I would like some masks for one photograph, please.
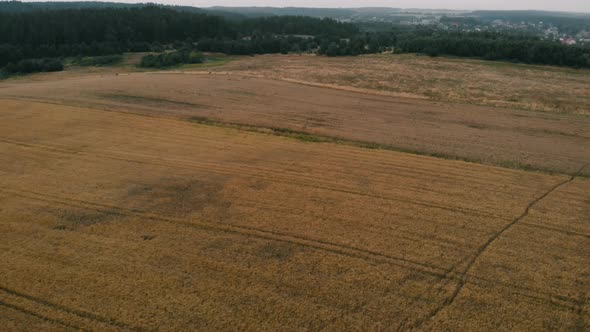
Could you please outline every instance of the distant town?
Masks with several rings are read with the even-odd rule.
[[[351,17],[337,18],[343,22],[359,23],[367,22],[413,26],[424,26],[449,31],[472,32],[518,32],[539,37],[546,40],[560,41],[564,45],[590,44],[590,15],[546,12],[498,12],[497,17],[509,16],[505,18],[496,18],[494,12],[436,11],[404,10],[389,9],[381,10],[379,14],[371,16],[372,11],[359,12]],[[543,17],[544,21],[534,19]],[[521,20],[517,19],[521,13]],[[579,24],[579,28],[573,26]],[[569,22],[564,22],[566,18]],[[560,29],[565,23],[565,27]]]
[[[357,8],[351,9],[313,8],[284,8],[262,7],[215,7],[208,10],[233,13],[253,17],[275,15],[273,16],[290,15],[320,17],[329,17],[345,23],[368,24],[387,26],[395,25],[402,26],[421,26],[448,31],[469,32],[506,32],[534,36],[546,40],[558,41],[566,45],[590,45],[590,14],[541,11],[471,11],[449,10],[402,9],[392,8]]]

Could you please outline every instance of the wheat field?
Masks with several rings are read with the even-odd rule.
[[[5,330],[410,330],[590,330],[589,284],[590,280],[590,180],[580,177],[585,165],[571,175],[531,172],[379,149],[369,149],[343,144],[310,142],[258,132],[186,121],[193,113],[165,115],[149,109],[167,108],[170,112],[195,109],[168,102],[167,107],[125,100],[117,107],[97,107],[97,100],[89,100],[87,107],[4,98],[0,102],[0,322]],[[4,97],[11,88],[2,88]]]

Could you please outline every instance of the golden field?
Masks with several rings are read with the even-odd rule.
[[[9,81],[0,90],[0,97],[14,99],[88,107],[105,110],[131,112],[144,115],[200,121],[213,121],[266,128],[285,129],[351,141],[377,144],[389,149],[470,161],[497,166],[573,174],[590,161],[590,117],[574,114],[537,112],[524,110],[469,105],[371,94],[234,74],[233,73],[183,72],[129,73],[78,76],[74,75],[56,80],[31,81],[27,80]],[[590,170],[586,169],[583,175],[590,175]]]
[[[317,86],[233,72],[233,68],[254,60],[245,57],[220,68],[220,72],[120,73],[60,73],[0,82],[0,325],[6,330],[204,330],[590,330],[590,180],[581,175],[590,173],[588,118],[578,112],[547,112],[452,103]]]

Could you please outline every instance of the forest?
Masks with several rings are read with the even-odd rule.
[[[158,50],[165,44],[180,43],[194,45],[201,40],[214,40],[238,45],[244,43],[249,45],[248,50],[240,53],[269,53],[280,52],[274,45],[285,41],[292,44],[309,37],[335,38],[344,38],[358,33],[358,28],[351,24],[340,23],[331,19],[321,19],[306,17],[264,17],[234,21],[211,15],[173,10],[159,6],[145,6],[129,8],[100,8],[18,12],[0,12],[0,67],[19,60],[34,58],[113,54],[124,52],[132,52]],[[286,35],[303,35],[303,38],[288,39]]]
[[[417,31],[406,35],[399,44],[400,52],[411,53],[423,53],[431,56],[448,55],[461,57],[478,58],[486,60],[496,60],[530,64],[565,66],[579,68],[590,67],[590,48],[581,46],[571,46],[563,45],[558,42],[542,40],[534,37],[504,33],[482,32],[473,33],[457,32],[443,32],[431,30]]]
[[[526,36],[487,32],[475,33],[442,31],[420,27],[402,28],[393,26],[377,31],[371,31],[353,23],[342,23],[334,19],[299,16],[278,16],[232,19],[207,13],[197,9],[189,11],[170,6],[153,5],[104,7],[83,6],[72,8],[31,9],[26,3],[0,3],[0,67],[5,74],[60,70],[63,66],[56,65],[65,57],[101,56],[120,54],[127,52],[157,52],[185,49],[189,52],[220,52],[228,54],[245,55],[272,53],[313,53],[329,56],[345,56],[385,52],[410,53],[422,53],[434,56],[446,55],[537,64],[577,67],[590,67],[590,48],[578,46],[567,46]],[[169,63],[171,59],[185,59],[187,56],[161,56],[161,64]]]

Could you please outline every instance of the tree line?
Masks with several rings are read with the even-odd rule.
[[[185,48],[177,51],[167,52],[159,54],[152,54],[142,57],[140,64],[140,67],[153,68],[164,68],[173,66],[181,64],[194,64],[203,63],[205,59],[202,53],[194,51],[190,49]]]
[[[125,52],[152,51],[161,49],[163,45],[175,43],[195,44],[202,40],[211,40],[240,45],[246,43],[250,46],[247,53],[276,53],[274,43],[286,42],[293,43],[289,35],[344,37],[357,32],[358,28],[351,24],[341,23],[331,19],[321,19],[306,17],[283,17],[255,18],[236,21],[205,14],[175,10],[157,5],[148,5],[143,7],[119,8],[94,8],[16,12],[0,12],[0,67],[25,59],[38,58],[115,54]],[[252,41],[249,37],[253,35],[265,36]]]
[[[428,31],[427,32],[417,33],[403,39],[398,46],[400,52],[413,53],[424,53],[432,56],[447,55],[463,57],[480,58],[486,60],[497,60],[531,64],[564,66],[582,68],[590,68],[590,47],[562,45],[558,42],[548,41],[524,35],[520,36],[503,33],[479,32],[475,33]]]
[[[66,57],[102,56],[128,52],[161,52],[167,49],[187,49],[205,52],[218,52],[243,55],[249,54],[310,52],[330,56],[360,55],[387,51],[397,52],[425,53],[432,55],[448,55],[539,64],[578,67],[590,67],[590,50],[586,47],[574,47],[537,39],[530,36],[483,32],[478,33],[450,32],[420,28],[381,28],[362,31],[360,26],[331,19],[296,16],[259,17],[240,20],[231,20],[198,12],[184,11],[156,5],[144,5],[131,7],[40,10],[17,12],[0,12],[0,68],[4,67],[4,72],[29,72],[35,69],[56,70],[55,59]],[[168,55],[150,59],[155,63],[164,64],[186,56],[179,52],[174,60]]]

